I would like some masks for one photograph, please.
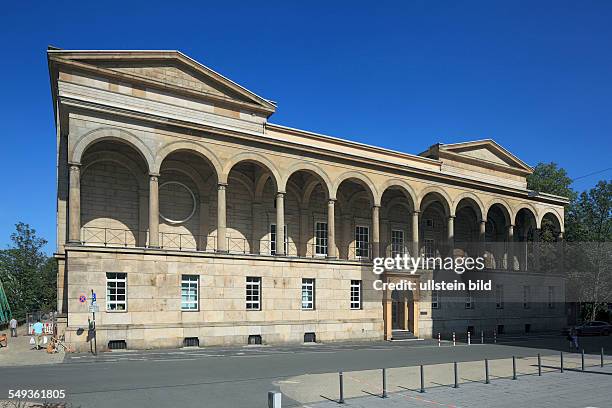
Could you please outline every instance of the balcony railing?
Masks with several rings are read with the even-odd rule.
[[[459,243],[453,250],[453,257],[476,257],[481,253],[485,254],[485,268],[491,270],[547,271],[557,269],[562,263],[562,249],[559,243],[548,244],[520,242],[514,243],[510,246],[503,242],[487,243],[483,246],[477,243]],[[86,246],[99,246],[119,248],[146,248],[148,244],[148,232],[128,229],[93,227],[82,227],[81,232],[81,243]],[[159,245],[160,249],[197,252],[216,252],[219,248],[216,235],[199,235],[179,233],[159,232]],[[226,237],[225,252],[232,254],[271,256],[277,255],[278,243],[269,239],[251,240],[241,237]],[[290,240],[285,243],[284,257],[323,259],[328,258],[329,251],[326,241],[318,241],[312,238],[305,242]],[[338,259],[360,262],[370,262],[374,255],[372,243],[354,243],[348,247],[338,247],[336,257]],[[380,256],[391,257],[412,255],[413,247],[412,242],[405,245],[394,245],[382,242]],[[450,253],[450,247],[438,246],[429,249],[432,253],[428,255],[421,252],[419,255],[447,257]],[[420,250],[428,249],[421,244]]]

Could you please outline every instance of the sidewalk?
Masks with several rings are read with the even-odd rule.
[[[558,371],[545,373],[541,376],[534,375],[520,376],[517,380],[507,379],[495,379],[489,384],[474,382],[462,384],[457,389],[447,386],[441,386],[429,389],[424,393],[405,389],[399,392],[392,393],[385,399],[373,395],[362,397],[347,399],[345,404],[341,405],[334,401],[328,401],[303,405],[304,408],[338,408],[342,407],[379,408],[441,407],[452,408],[466,407],[499,408],[533,407],[544,408],[609,407],[612,396],[610,381],[612,374],[612,366],[589,367],[583,372],[572,369],[562,373]]]
[[[401,395],[407,392],[413,396],[426,395],[430,392],[440,392],[447,393],[449,389],[453,391],[454,377],[453,363],[424,365],[424,386],[427,392],[423,394],[417,392],[420,388],[420,370],[418,366],[392,368],[386,369],[388,394],[397,393]],[[311,404],[326,400],[336,401],[339,396],[339,377],[337,373],[309,374],[288,378],[278,383],[282,393],[293,400],[303,404]],[[379,396],[382,392],[382,370],[365,370],[363,371],[348,371],[343,373],[344,400],[368,396]],[[528,382],[535,378],[542,378],[560,372],[560,358],[558,354],[542,355],[542,377],[538,377],[537,357],[516,358],[516,370],[518,378]],[[460,388],[477,383],[484,385],[485,379],[485,368],[484,361],[458,362],[458,383]],[[513,374],[512,359],[489,360],[489,377],[492,385],[504,379],[511,379]],[[564,353],[564,366],[567,373],[581,368],[581,354]],[[585,364],[587,371],[595,368],[599,370],[600,357],[595,355],[585,355]],[[510,380],[513,384],[519,382]]]
[[[33,345],[29,343],[31,336],[27,335],[27,326],[23,325],[18,328],[18,337],[14,338],[10,336],[10,330],[6,331],[8,338],[8,347],[4,347],[0,348],[0,366],[20,366],[33,365],[54,364],[61,363],[64,358],[64,352],[60,351],[51,355],[46,352],[46,344],[42,350],[35,350]]]

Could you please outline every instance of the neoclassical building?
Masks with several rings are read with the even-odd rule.
[[[553,305],[564,301],[564,280],[553,275],[541,276],[531,268],[534,258],[528,247],[546,224],[557,238],[562,238],[565,198],[527,190],[526,177],[533,169],[492,140],[435,145],[417,156],[270,123],[277,105],[177,51],[72,51],[48,49],[48,59],[57,133],[57,209],[58,309],[62,314],[66,339],[85,350],[91,291],[97,293],[97,343],[103,347],[154,348],[195,344],[204,345],[390,339],[410,333],[425,338],[452,331],[481,330],[520,331],[553,329],[565,323],[564,309]],[[495,275],[496,291],[452,296],[424,291],[389,293],[373,290],[372,258],[402,254],[472,254],[485,252],[488,272]],[[421,270],[408,278],[417,281],[433,277],[433,271]],[[522,292],[525,302],[504,302],[504,296]],[[383,274],[386,281],[405,278],[401,272]],[[526,303],[549,296],[547,302]]]

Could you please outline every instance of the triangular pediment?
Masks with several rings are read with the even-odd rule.
[[[91,67],[100,70],[100,72],[115,75],[126,81],[141,81],[146,85],[155,86],[167,90],[178,90],[229,103],[236,103],[247,106],[251,106],[262,111],[273,113],[276,107],[272,102],[263,98],[230,80],[222,75],[177,51],[63,51],[59,50],[51,55],[56,58],[72,62],[83,68]]]
[[[443,144],[439,145],[439,150],[441,154],[447,153],[462,156],[472,160],[477,161],[515,168],[527,171],[532,171],[531,167],[491,139],[481,140],[461,143],[449,144]]]

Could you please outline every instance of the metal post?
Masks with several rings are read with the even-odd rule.
[[[604,349],[602,346],[600,356],[600,367],[603,367],[604,365]]]
[[[560,372],[563,373],[564,371],[563,357],[563,353],[561,350],[560,355]]]
[[[456,336],[454,331],[452,334],[453,344],[454,347],[456,344]]]
[[[458,382],[458,371],[457,362],[454,362],[454,388],[458,388],[459,387]]]
[[[541,364],[541,356],[539,352],[537,356],[538,360],[538,376],[541,376],[542,375]]]
[[[441,335],[442,334],[438,333],[438,347],[441,347]]]
[[[493,333],[494,337],[494,342],[496,345],[497,339],[497,333],[495,329],[494,329]]]
[[[425,392],[424,381],[424,370],[423,365],[420,365],[420,393],[424,393]]]
[[[469,330],[467,333],[467,344],[470,345],[471,345],[471,333]]]
[[[268,394],[268,408],[282,408],[282,394],[279,392],[273,391],[269,391]]]
[[[481,344],[484,344],[484,332],[485,331],[481,330]]]
[[[344,404],[345,403],[343,393],[343,373],[341,370],[339,373],[339,390],[340,396],[339,394],[339,399],[338,403],[340,404]]]
[[[489,372],[488,359],[485,359],[485,384],[490,384],[489,376]]]
[[[382,398],[386,398],[388,397],[387,392],[386,370],[384,367],[382,370],[382,387],[383,389],[382,394]]]
[[[515,356],[512,356],[513,374],[513,375],[512,379],[515,380],[517,379],[516,372],[516,360]]]
[[[582,349],[581,356],[581,370],[584,371],[585,371],[585,354],[584,349]]]

